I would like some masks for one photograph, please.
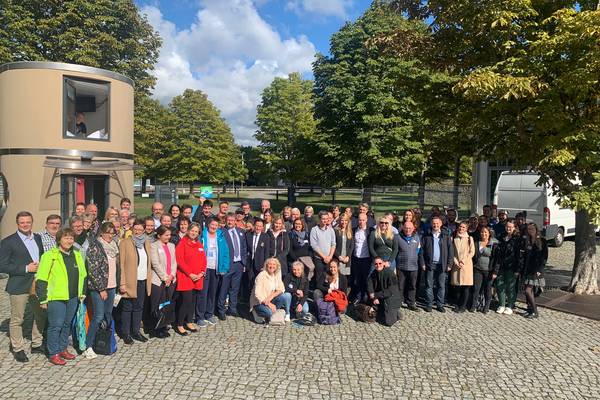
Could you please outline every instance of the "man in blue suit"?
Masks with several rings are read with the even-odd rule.
[[[234,213],[228,213],[226,217],[226,227],[222,228],[225,239],[229,248],[230,260],[230,265],[229,272],[224,275],[218,294],[217,305],[216,309],[218,318],[222,320],[226,320],[226,313],[232,316],[239,316],[237,308],[238,296],[242,278],[245,268],[248,253],[245,232],[236,226],[236,217]],[[229,306],[227,312],[225,309],[225,300],[229,295]]]

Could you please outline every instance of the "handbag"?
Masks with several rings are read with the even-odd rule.
[[[117,348],[115,335],[114,328],[114,320],[111,320],[110,327],[104,319],[99,327],[97,332],[95,341],[93,347],[95,353],[103,355],[110,355],[116,352]]]
[[[281,309],[277,309],[272,315],[270,320],[269,325],[279,326],[281,325],[285,325],[285,311]]]
[[[83,297],[79,302],[76,314],[76,316],[73,321],[73,347],[83,352],[87,349],[86,338],[87,334],[85,322],[86,316],[86,307]]]
[[[163,328],[167,326],[172,320],[172,315],[174,311],[174,303],[170,301],[166,301],[160,304],[158,310],[154,314],[155,320],[157,321],[155,325],[154,330],[158,330]]]

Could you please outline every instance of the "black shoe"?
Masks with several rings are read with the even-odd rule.
[[[425,308],[425,312],[429,313],[432,312],[432,307],[428,306]]]
[[[225,313],[228,315],[234,317],[239,317],[240,315],[237,311],[233,311],[229,310]]]
[[[134,341],[131,336],[127,336],[123,337],[123,339],[124,343],[128,345],[132,345],[134,342]]]
[[[168,329],[164,328],[166,329],[161,330],[163,337],[163,338],[167,338],[171,336],[169,332],[168,333]]]
[[[181,336],[185,336],[189,335],[188,331],[184,328],[182,332],[181,330],[180,332],[179,327],[175,327],[173,330],[179,335]]]
[[[471,313],[473,313],[477,310],[473,307],[469,309],[470,314]]]
[[[489,308],[484,308],[482,311],[483,314],[488,314],[489,312]]]
[[[42,346],[34,347],[31,348],[31,354],[38,354],[45,355],[47,354],[43,345]]]
[[[23,350],[20,351],[16,352],[13,354],[16,361],[19,362],[24,363],[30,361]]]
[[[131,338],[134,340],[144,343],[148,341],[148,338],[144,336],[139,332],[131,336]]]
[[[444,307],[442,306],[443,307],[438,307],[436,308],[438,312],[443,313],[447,312],[446,311]]]
[[[218,314],[217,316],[219,320],[224,321],[227,319],[226,315],[224,314]]]
[[[530,319],[534,319],[538,318],[539,315],[536,313],[532,313],[534,312],[530,313],[526,315],[525,314],[525,318]]]
[[[407,307],[407,308],[412,311],[418,312],[421,310],[414,304],[412,304]]]
[[[464,313],[466,310],[463,308],[458,307],[457,309],[456,307],[454,311],[457,313]]]

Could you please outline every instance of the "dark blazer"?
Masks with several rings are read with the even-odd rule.
[[[246,266],[254,271],[256,276],[262,269],[267,258],[273,257],[274,253],[274,244],[272,235],[262,232],[259,237],[256,249],[256,253],[252,255],[253,249],[253,243],[254,233],[246,235],[246,239],[248,256]]]
[[[440,245],[440,263],[445,270],[453,267],[454,248],[452,243],[452,239],[445,229],[442,229],[440,236],[439,247]],[[424,236],[422,240],[422,252],[426,268],[429,270],[433,269],[434,238],[431,232],[430,232]]]
[[[329,284],[326,280],[326,274],[322,274],[323,278],[322,280],[316,282],[316,288],[322,291],[323,296],[327,296],[329,288]],[[346,293],[348,292],[348,287],[346,275],[338,274],[339,286],[338,284],[340,290]]]
[[[241,264],[245,267],[247,262],[247,257],[248,251],[245,231],[239,228],[235,227],[236,234],[237,234],[239,239],[241,260]],[[225,237],[229,249],[230,259],[230,270],[231,272],[234,262],[234,248],[232,239],[229,233],[229,229],[225,227],[226,228],[222,228],[224,237]]]
[[[374,231],[367,226],[366,230],[365,231],[366,235],[365,239],[366,243],[366,257],[363,258],[369,258],[371,257],[370,253],[369,244],[369,240],[370,236],[373,232]],[[353,228],[353,240],[352,238],[353,244],[353,249],[357,248],[356,247],[356,232],[359,228]],[[351,255],[354,256],[354,254]]]
[[[336,241],[336,247],[334,255],[337,259],[341,255],[342,243],[342,233],[339,229],[335,229]],[[351,266],[351,262],[354,249],[354,240],[346,238],[346,254],[349,258],[349,262],[345,264],[349,267]]]
[[[208,229],[208,224],[216,217],[212,214],[210,214],[207,218],[202,212],[202,208],[203,207],[199,206],[194,214],[192,218],[192,222],[196,222],[201,225],[200,226],[201,228],[200,232],[203,232],[204,228]]]
[[[26,247],[16,232],[7,237],[0,242],[0,271],[9,274],[8,283],[7,281],[6,290],[9,294],[14,295],[25,294],[29,292],[35,276],[35,272],[25,272],[26,266],[33,261]],[[40,258],[44,251],[40,235],[34,233],[34,239],[38,246],[39,250]]]
[[[276,239],[270,229],[268,233],[271,237],[272,242],[274,245],[274,254],[276,258],[280,261],[282,272],[285,275],[288,271],[288,262],[287,258],[290,251],[290,239],[288,234],[286,231],[282,231]]]

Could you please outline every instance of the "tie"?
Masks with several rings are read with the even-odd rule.
[[[232,237],[234,252],[234,259],[240,258],[239,257],[239,245],[238,240],[235,229],[231,229],[230,233]]]

